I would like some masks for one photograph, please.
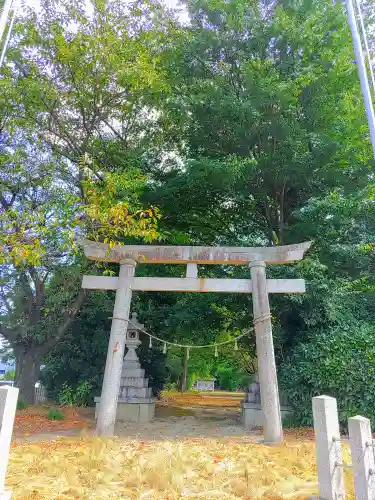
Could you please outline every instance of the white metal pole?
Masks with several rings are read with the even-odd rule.
[[[367,37],[366,28],[364,24],[361,8],[360,0],[356,0],[356,8],[357,6],[359,20],[362,32],[365,49],[366,54],[368,61],[371,80],[372,86],[372,90],[375,94],[375,78],[373,69],[372,65],[371,54],[369,49]]]
[[[364,99],[371,139],[374,158],[375,158],[375,117],[371,93],[369,85],[367,71],[362,50],[362,46],[357,25],[356,17],[352,2],[352,0],[346,0],[349,23],[352,34],[355,56],[360,78],[361,87]]]
[[[0,17],[0,43],[1,43],[6,26],[10,9],[13,2],[13,0],[5,0],[4,6]]]
[[[2,66],[4,61],[7,49],[11,35],[13,28],[14,22],[16,17],[19,1],[20,0],[16,0],[14,1],[13,10],[13,14],[11,20],[6,37],[1,54],[0,59],[0,70]]]

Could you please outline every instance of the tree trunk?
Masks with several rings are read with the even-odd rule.
[[[35,400],[35,384],[39,379],[41,358],[37,348],[33,347],[17,345],[14,349],[16,357],[16,363],[15,386],[19,388],[19,398],[29,404],[34,404]]]
[[[188,362],[187,351],[188,350],[184,349],[183,362],[183,369],[181,379],[181,392],[186,392],[187,388],[187,384],[188,366]]]

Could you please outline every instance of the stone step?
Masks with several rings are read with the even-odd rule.
[[[142,404],[155,403],[156,399],[152,397],[142,398],[125,398],[119,397],[118,402],[119,403],[125,403],[138,404]]]
[[[141,369],[141,366],[139,362],[137,361],[124,361],[122,367],[122,372],[123,374],[125,370],[128,370]]]
[[[151,388],[146,387],[142,388],[130,387],[124,387],[121,389],[120,396],[122,398],[147,398],[151,397]]]
[[[120,387],[132,387],[141,388],[148,387],[148,378],[142,378],[136,377],[138,378],[132,377],[121,377],[121,382]]]
[[[145,374],[145,370],[140,368],[137,368],[133,369],[127,369],[122,371],[122,378],[134,377],[135,378],[144,378]]]

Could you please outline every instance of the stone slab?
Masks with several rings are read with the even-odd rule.
[[[152,389],[148,387],[139,388],[135,387],[122,387],[121,390],[120,394],[120,398],[147,398],[151,397],[152,391]]]
[[[118,402],[116,421],[131,421],[136,422],[147,423],[154,419],[155,411],[155,402],[147,403],[130,403]]]
[[[127,371],[133,370],[137,370],[141,369],[141,366],[139,362],[137,361],[131,361],[125,360],[127,361],[123,361],[122,368],[122,376],[126,376]]]
[[[142,404],[146,404],[155,402],[155,398],[151,397],[141,398],[122,398],[122,397],[118,399],[118,402],[123,403],[137,404],[138,403]]]
[[[144,378],[136,377],[138,378],[132,377],[121,377],[121,386],[119,387],[126,387],[143,388],[147,388],[148,386],[148,378]]]
[[[155,291],[178,292],[204,292],[208,293],[212,292],[225,293],[242,293],[249,294],[253,293],[253,287],[251,279],[224,279],[202,278],[173,278],[145,277],[135,277],[133,284],[133,291]],[[267,287],[268,293],[303,293],[306,291],[304,279],[267,279]],[[96,276],[84,275],[82,282],[82,288],[94,290],[116,290],[118,285],[118,277]]]
[[[263,413],[262,409],[260,405],[256,403],[245,403],[241,402],[241,412],[244,425],[245,429],[250,430],[256,429],[264,425],[264,420]],[[293,411],[291,407],[287,407],[281,406],[280,409],[282,418],[284,418],[288,415],[292,415]]]
[[[155,398],[150,397],[148,398],[119,398],[118,401],[118,406],[119,408],[119,404],[138,405],[154,405],[155,407]],[[94,398],[95,406],[95,418],[97,418],[99,407],[100,401],[100,397],[96,397]]]
[[[192,246],[171,246],[149,245],[136,245],[116,246],[110,249],[109,245],[84,239],[82,239],[78,242],[83,246],[86,257],[93,260],[100,260],[110,262],[119,262],[124,259],[133,259],[141,264],[144,263],[167,263],[182,264],[186,263],[207,264],[222,264],[245,265],[252,261],[263,261],[267,263],[284,263],[301,260],[305,252],[311,246],[311,242],[306,242],[292,245],[268,247],[214,247]]]
[[[143,378],[144,378],[145,374],[145,370],[140,368],[136,368],[132,369],[126,369],[125,373],[123,369],[122,374],[122,378],[126,377]]]

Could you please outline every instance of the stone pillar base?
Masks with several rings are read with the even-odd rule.
[[[252,430],[260,427],[264,425],[263,412],[261,406],[257,403],[246,403],[243,401],[241,401],[241,413],[244,425],[246,430]],[[288,415],[292,414],[293,412],[292,408],[288,406],[281,406],[281,415],[282,419]]]
[[[144,398],[143,401],[140,397],[139,399],[129,400],[118,400],[117,410],[116,415],[116,422],[123,422],[127,421],[136,422],[147,423],[153,420],[155,413],[155,398]],[[100,397],[96,397],[94,400],[96,405],[95,412],[95,418],[97,418],[99,407],[100,401]]]
[[[116,417],[116,421],[129,421],[136,422],[147,423],[153,420],[155,413],[155,401],[150,398],[149,402],[141,402],[137,401],[131,402],[126,402],[118,401],[117,413]]]

